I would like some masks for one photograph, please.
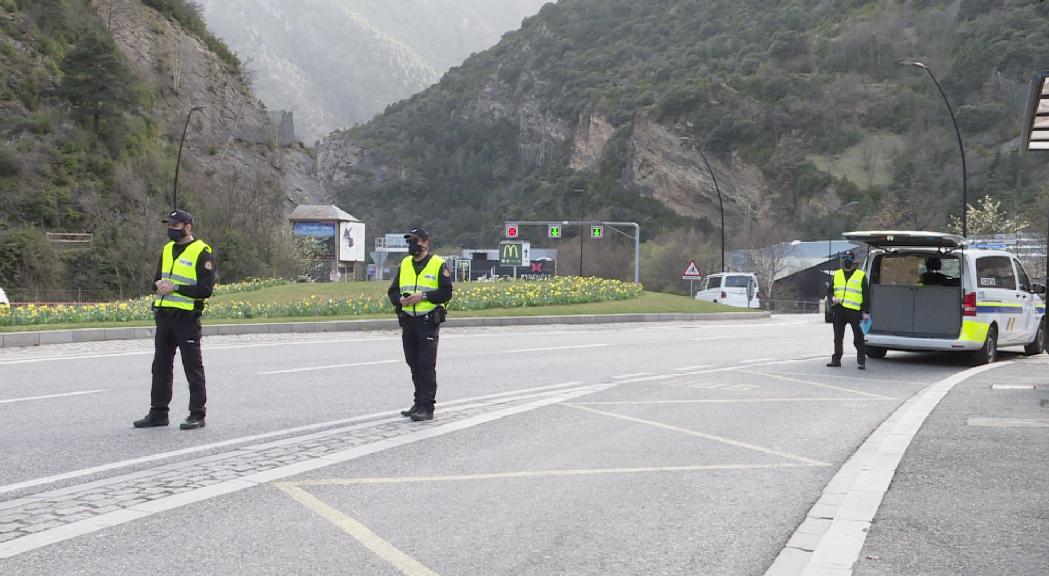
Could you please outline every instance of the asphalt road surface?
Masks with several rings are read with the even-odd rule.
[[[815,316],[782,316],[760,321],[447,329],[441,333],[436,420],[413,424],[396,413],[411,404],[411,384],[396,332],[210,337],[204,344],[209,399],[206,429],[179,431],[189,394],[179,365],[169,428],[135,430],[130,423],[148,411],[152,342],[124,341],[0,350],[0,574],[439,574],[443,575],[658,574],[764,575],[837,471],[880,424],[917,391],[968,369],[964,359],[948,355],[893,353],[860,372],[848,354],[841,369],[825,368],[831,348],[831,328]]]

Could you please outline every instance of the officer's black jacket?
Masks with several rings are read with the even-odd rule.
[[[862,292],[863,300],[861,306],[861,311],[864,313],[869,313],[871,300],[870,296],[869,277],[865,276],[862,282]],[[859,268],[854,268],[851,270],[843,270],[844,276],[847,283],[852,275]],[[827,293],[828,297],[834,297],[833,279],[830,284],[827,285]],[[834,305],[837,307],[841,307],[841,303]]]
[[[203,251],[197,260],[196,267],[197,285],[191,285],[177,286],[174,292],[180,295],[196,299],[205,299],[211,297],[214,286],[214,258],[210,251]],[[173,258],[177,259],[191,243],[181,244],[176,243],[173,249]],[[162,278],[163,255],[161,255],[155,272],[153,289],[155,293],[155,282]],[[203,303],[198,300],[195,304],[199,309],[203,307]],[[210,267],[206,266],[208,262],[212,263]]]
[[[436,304],[442,304],[446,303],[451,299],[453,290],[451,277],[447,270],[447,264],[444,264],[438,277],[438,288],[427,293],[426,297],[426,301]],[[388,297],[392,304],[399,310],[400,306],[399,300],[401,296],[399,275],[400,271],[400,266],[398,265],[392,279],[391,285],[388,290]],[[420,261],[412,261],[414,270],[418,276],[426,266],[432,257],[430,253]]]

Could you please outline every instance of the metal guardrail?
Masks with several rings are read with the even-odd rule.
[[[780,313],[800,314],[815,314],[821,312],[821,305],[819,300],[784,300],[775,299],[771,300],[761,300],[761,308],[768,311]]]
[[[16,306],[32,304],[39,305],[55,305],[59,304],[74,305],[92,304],[132,299],[148,295],[148,291],[96,290],[48,290],[26,289],[8,289],[6,294],[12,306]]]

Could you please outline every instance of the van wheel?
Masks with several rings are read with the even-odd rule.
[[[973,365],[981,365],[993,363],[997,360],[998,353],[997,346],[997,331],[996,327],[992,325],[989,329],[985,342],[982,348],[973,353]]]
[[[1040,325],[1034,341],[1024,347],[1024,354],[1029,356],[1041,354],[1045,348],[1045,322],[1043,321]]]
[[[867,345],[866,348],[866,356],[871,358],[880,359],[884,358],[887,353],[887,349],[880,347]]]

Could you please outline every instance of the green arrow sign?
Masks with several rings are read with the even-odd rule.
[[[561,238],[561,225],[548,225],[548,238],[556,239],[557,238]]]
[[[591,238],[598,239],[603,237],[603,226],[591,226]]]

